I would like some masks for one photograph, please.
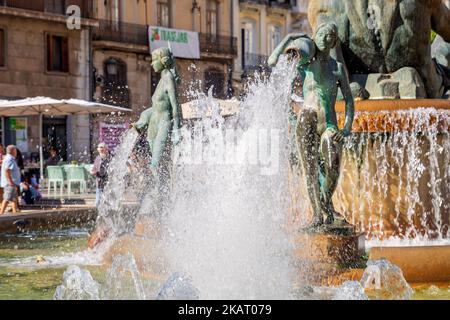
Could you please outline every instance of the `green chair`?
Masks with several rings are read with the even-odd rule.
[[[90,174],[91,174],[91,172],[93,168],[94,165],[92,164],[84,164],[84,167],[87,173]]]
[[[73,165],[69,164],[65,164],[63,165],[62,166],[63,170],[65,179],[67,179],[68,175],[68,172],[71,167],[73,167]]]
[[[50,196],[52,186],[53,184],[54,192],[54,196],[56,197],[59,182],[61,184],[60,189],[60,197],[64,196],[63,195],[64,179],[64,173],[63,169],[59,166],[48,166],[47,168],[48,192],[48,196]]]
[[[95,185],[95,176],[91,174],[91,172],[93,168],[93,164],[81,164],[80,166],[84,167],[87,177],[87,189],[90,190],[94,189]]]
[[[68,193],[69,197],[71,194],[71,188],[73,183],[79,183],[80,187],[80,193],[86,193],[87,189],[87,176],[84,167],[73,166],[69,166],[67,171],[67,175]]]

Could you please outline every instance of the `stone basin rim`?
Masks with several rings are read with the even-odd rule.
[[[381,99],[379,100],[365,100],[355,101],[355,107],[356,111],[363,112],[397,111],[407,111],[415,109],[426,108],[433,108],[439,110],[450,110],[450,100],[442,99]],[[336,111],[340,113],[345,112],[345,101],[338,101],[336,104]]]

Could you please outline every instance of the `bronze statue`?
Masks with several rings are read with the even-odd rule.
[[[354,103],[346,70],[342,64],[330,56],[330,51],[338,44],[337,26],[331,23],[323,23],[316,28],[313,40],[303,34],[289,34],[279,45],[269,59],[269,64],[273,66],[277,63],[279,56],[285,52],[298,58],[298,71],[301,77],[303,85],[304,104],[298,114],[296,130],[299,155],[306,177],[309,196],[314,215],[314,220],[310,227],[316,228],[324,224],[331,225],[341,215],[335,211],[332,200],[338,181],[340,170],[341,151],[344,138],[350,135],[352,128],[354,116]],[[338,91],[338,87],[340,87],[346,101],[346,117],[345,126],[341,131],[338,128],[335,104]]]
[[[152,99],[152,106],[141,113],[140,119],[130,126],[137,130],[139,134],[144,134],[146,129],[146,139],[148,143],[143,143],[142,139],[138,139],[131,156],[136,170],[146,179],[148,175],[149,180],[145,179],[134,185],[136,193],[142,197],[144,193],[148,193],[148,185],[155,191],[151,200],[152,208],[146,212],[140,212],[137,218],[136,229],[145,224],[151,214],[163,215],[167,208],[168,199],[170,195],[170,180],[171,154],[170,141],[175,145],[180,144],[180,129],[182,125],[182,111],[177,96],[177,85],[180,79],[175,68],[175,58],[169,48],[161,48],[152,52],[152,65],[155,71],[162,74]],[[89,247],[94,248],[105,240],[111,233],[111,227],[97,221],[97,227],[89,241]],[[142,168],[142,163],[149,163],[150,175],[146,174],[146,168]],[[149,183],[151,179],[153,183]]]
[[[450,84],[450,74],[447,68],[433,60],[431,54],[431,35],[432,29],[446,41],[450,41],[450,11],[442,0],[389,0],[310,0],[308,17],[313,28],[325,22],[335,22],[338,27],[340,42],[332,53],[333,57],[345,65],[348,70],[352,82],[356,82],[368,90],[372,98],[442,98]]]
[[[152,65],[155,71],[161,74],[161,78],[152,97],[152,106],[143,112],[140,117],[139,121],[131,125],[140,133],[146,129],[147,131],[147,140],[150,148],[151,156],[151,161],[150,168],[155,172],[159,167],[164,154],[168,150],[167,142],[170,141],[176,146],[181,140],[180,129],[182,125],[182,111],[177,96],[177,84],[180,80],[175,68],[175,59],[169,48],[160,48],[152,52]]]

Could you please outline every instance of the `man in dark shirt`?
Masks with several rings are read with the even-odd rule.
[[[94,165],[91,172],[96,178],[96,207],[99,207],[102,198],[103,192],[108,180],[108,173],[107,173],[110,160],[110,156],[107,147],[105,143],[99,143],[97,150],[99,154],[95,160]]]
[[[60,156],[58,154],[58,150],[54,148],[51,148],[50,151],[50,157],[46,160],[45,164],[46,168],[48,166],[57,166],[61,160]]]

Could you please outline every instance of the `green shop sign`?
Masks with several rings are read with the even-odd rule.
[[[9,124],[10,130],[25,130],[27,127],[27,119],[25,118],[9,118]]]
[[[197,32],[195,32],[184,30],[173,29],[158,27],[154,27],[150,26],[148,30],[150,47],[150,51],[153,51],[159,48],[166,47],[170,47],[175,57],[182,58],[199,59],[200,57],[199,37]]]
[[[152,29],[151,41],[164,41],[182,43],[188,43],[188,36],[187,32],[181,31],[170,31],[162,29],[156,28]]]

